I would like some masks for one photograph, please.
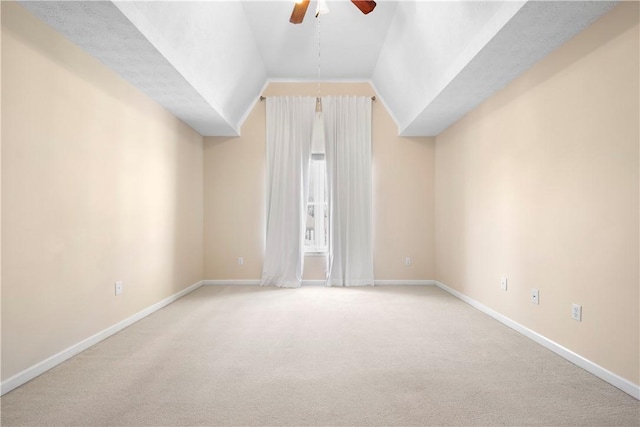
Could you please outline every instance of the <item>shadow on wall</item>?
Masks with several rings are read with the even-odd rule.
[[[177,293],[186,287],[198,282],[203,279],[204,270],[203,263],[204,238],[203,201],[203,138],[190,138],[191,130],[176,122],[173,134],[176,141],[172,146],[174,152],[169,158],[174,160],[174,174],[173,179],[169,184],[174,192],[173,203],[172,207],[174,211],[173,243],[171,246],[173,253],[169,259],[173,259],[173,277],[169,285],[173,286],[171,294]],[[185,277],[192,277],[185,284]],[[188,206],[192,208],[184,210]]]

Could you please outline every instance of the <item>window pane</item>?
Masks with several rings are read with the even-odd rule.
[[[305,246],[315,246],[315,206],[309,205],[307,209],[306,229],[305,236]]]
[[[326,162],[323,160],[317,160],[313,159],[311,163],[310,172],[309,193],[307,213],[305,233],[305,252],[326,252],[328,239],[328,212],[326,182]]]

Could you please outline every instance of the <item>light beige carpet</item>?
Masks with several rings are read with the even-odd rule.
[[[203,287],[1,398],[1,425],[163,426],[228,425],[586,425],[640,425],[640,402],[435,287],[322,288],[276,289],[242,286],[234,287]]]

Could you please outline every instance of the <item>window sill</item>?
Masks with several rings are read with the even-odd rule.
[[[305,252],[304,255],[305,257],[309,256],[310,257],[323,257],[327,256],[328,253],[326,252],[313,252],[309,251],[311,252]]]

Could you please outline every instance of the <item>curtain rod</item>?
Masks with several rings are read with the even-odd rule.
[[[262,101],[266,100],[266,97],[264,96],[260,96],[259,100]],[[376,96],[372,96],[371,99],[372,101],[376,101]]]

